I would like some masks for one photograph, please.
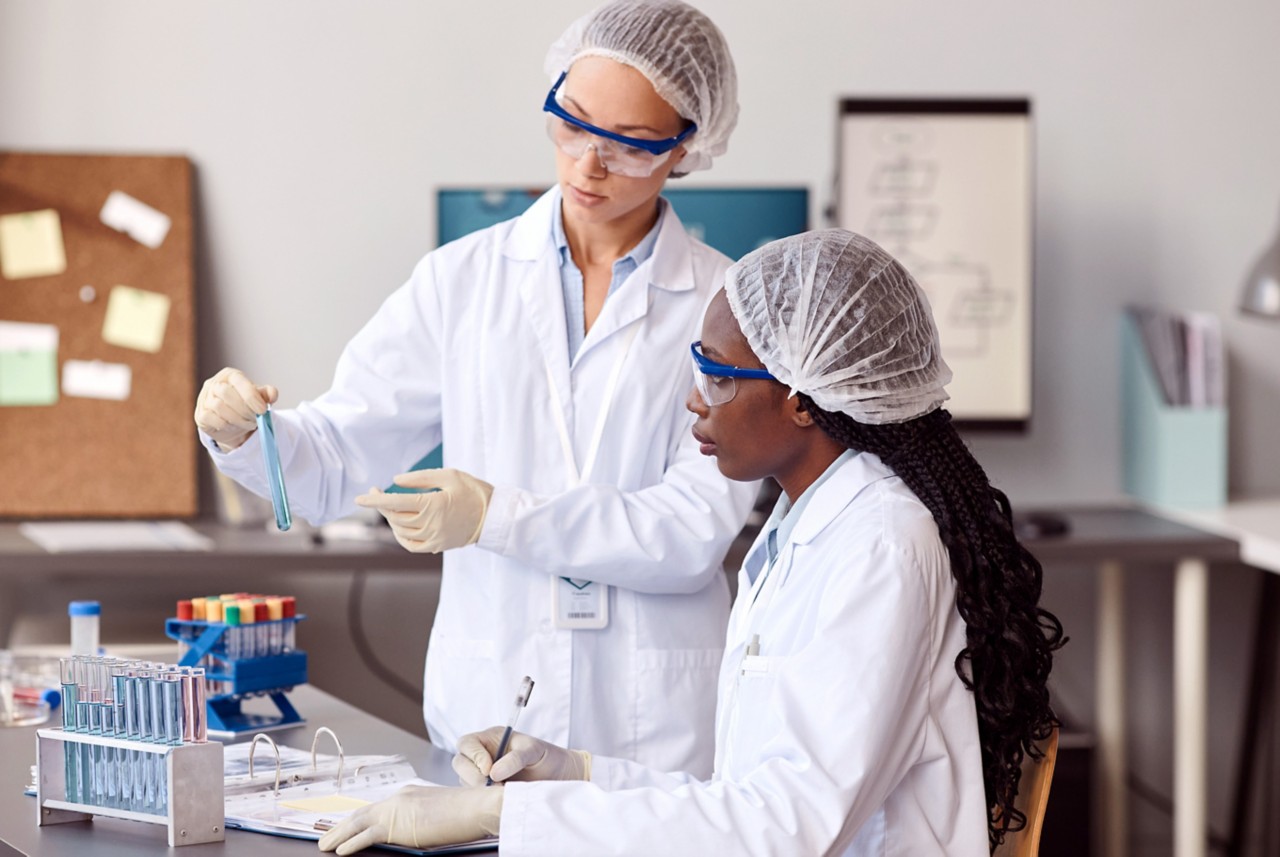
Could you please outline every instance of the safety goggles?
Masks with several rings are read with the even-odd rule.
[[[581,120],[562,108],[557,99],[557,93],[567,74],[563,72],[547,96],[542,110],[548,113],[547,130],[549,138],[569,157],[578,161],[590,146],[607,171],[616,175],[641,178],[649,176],[668,160],[672,151],[696,131],[696,124],[692,123],[677,136],[659,140],[644,139],[614,133]]]
[[[747,378],[777,380],[767,370],[736,367],[716,362],[705,356],[701,350],[701,340],[691,344],[691,349],[694,371],[695,387],[706,405],[713,406],[726,404],[735,397],[737,387],[735,378]]]

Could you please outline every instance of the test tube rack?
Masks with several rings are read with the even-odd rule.
[[[180,667],[204,665],[210,690],[207,695],[207,717],[209,734],[219,737],[235,737],[246,733],[268,731],[305,723],[285,694],[299,684],[307,684],[307,656],[304,651],[292,650],[252,657],[232,657],[229,633],[262,630],[266,636],[278,635],[283,638],[305,614],[288,618],[240,625],[172,618],[166,619],[166,636],[189,646],[179,662]],[[279,716],[242,712],[242,703],[250,698],[267,696],[279,710]]]
[[[91,820],[95,816],[124,819],[167,826],[168,845],[172,847],[221,841],[225,840],[223,793],[223,747],[219,742],[196,743],[173,746],[94,734],[67,732],[60,728],[37,729],[37,825],[42,826]],[[68,749],[78,754],[87,744],[95,753],[106,747],[118,757],[128,754],[163,755],[167,772],[165,802],[168,814],[160,815],[69,800],[66,778]]]

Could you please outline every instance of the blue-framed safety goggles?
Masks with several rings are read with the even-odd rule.
[[[549,136],[566,154],[576,159],[584,154],[588,145],[592,145],[609,172],[632,176],[648,176],[666,159],[670,152],[680,145],[696,131],[696,123],[692,123],[676,136],[659,140],[644,139],[615,133],[586,122],[573,115],[560,106],[556,95],[568,72],[563,72],[549,91],[542,109],[561,121],[548,127]],[[597,138],[600,142],[589,141],[589,137]]]
[[[745,368],[732,366],[714,361],[701,352],[701,340],[691,344],[691,351],[694,369],[695,386],[703,400],[709,406],[722,405],[732,400],[736,394],[736,378],[778,380],[765,369]]]

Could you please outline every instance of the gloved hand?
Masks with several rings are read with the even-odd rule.
[[[429,786],[406,786],[391,797],[361,808],[319,839],[319,849],[345,856],[377,844],[388,843],[421,849],[473,841],[498,834],[504,790],[495,788],[466,789]]]
[[[484,731],[465,735],[459,741],[458,752],[451,763],[464,786],[484,786],[486,777],[491,777],[495,783],[508,781],[571,780],[590,780],[591,768],[591,754],[587,751],[566,749],[521,733],[513,732],[502,759],[494,760],[505,727],[496,726]]]
[[[402,474],[394,478],[395,484],[402,487],[418,489],[439,489],[428,493],[402,494],[385,493],[376,487],[356,498],[357,505],[378,510],[389,522],[398,542],[409,551],[435,553],[472,544],[479,540],[493,486],[462,471],[451,469],[429,469]]]
[[[273,386],[257,386],[239,370],[229,367],[223,369],[205,382],[198,396],[194,416],[195,424],[217,443],[224,452],[239,447],[256,429],[256,416],[266,411],[267,405],[277,400],[279,391]]]

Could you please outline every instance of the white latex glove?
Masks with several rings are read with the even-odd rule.
[[[496,726],[481,732],[464,735],[459,741],[458,752],[451,763],[464,786],[482,786],[490,776],[495,783],[510,781],[569,780],[590,780],[592,755],[587,751],[568,749],[513,731],[503,756],[495,762],[494,759],[505,727]]]
[[[337,854],[345,856],[377,844],[389,843],[420,849],[466,842],[497,835],[503,802],[503,789],[471,789],[428,786],[407,786],[389,798],[361,808],[323,836],[318,844],[321,851],[337,850]]]
[[[267,410],[267,405],[278,400],[278,391],[273,385],[257,386],[239,370],[229,367],[223,369],[205,382],[198,396],[194,416],[195,424],[217,443],[224,452],[239,447],[256,429],[256,416]]]
[[[439,489],[424,493],[402,494],[385,493],[376,487],[356,498],[357,505],[378,510],[388,521],[398,542],[409,551],[434,553],[470,545],[479,540],[493,486],[457,469],[428,469],[397,475],[394,481],[397,486],[422,490]]]

